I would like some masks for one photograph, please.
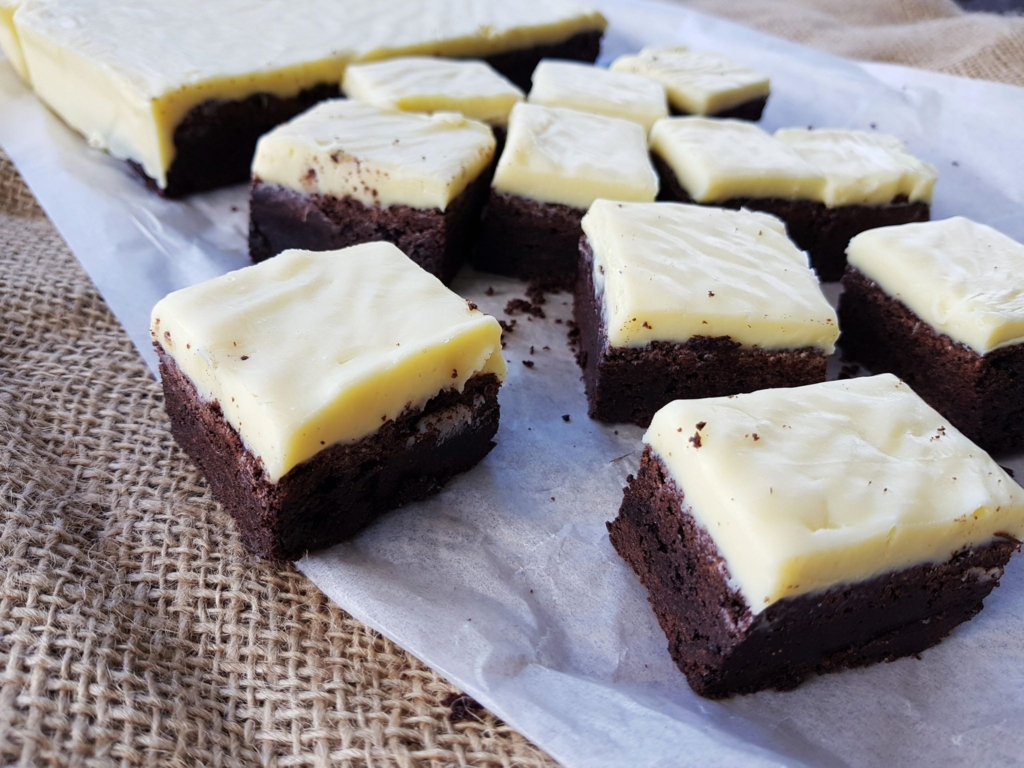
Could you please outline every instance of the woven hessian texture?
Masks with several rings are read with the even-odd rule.
[[[4,156],[0,155],[0,766],[549,766],[553,761],[486,712],[444,705],[456,689],[398,648],[346,615],[291,567],[262,563],[247,554],[187,458],[175,446],[168,432],[159,390],[127,338]],[[964,15],[948,0],[689,0],[689,5],[840,54],[917,65],[958,74],[1024,84],[1024,20]]]
[[[343,613],[291,566],[262,563],[241,548],[228,518],[211,499],[201,478],[168,433],[160,389],[86,276],[5,158],[0,154],[0,766],[549,766],[555,763],[492,715],[443,704],[457,690],[396,646]]]
[[[962,11],[952,0],[675,0],[680,4],[703,12],[722,16],[766,32],[846,57],[903,64],[964,76],[1024,85],[1024,18]]]

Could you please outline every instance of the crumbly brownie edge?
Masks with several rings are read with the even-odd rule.
[[[437,209],[419,209],[402,205],[387,206],[369,205],[349,197],[302,193],[254,178],[250,190],[249,246],[251,260],[259,262],[292,248],[319,251],[338,249],[362,243],[381,240],[393,243],[418,264],[447,283],[452,280],[464,262],[478,231],[480,215],[488,192],[489,171],[485,171],[443,210]]]
[[[838,310],[842,332],[840,346],[844,357],[856,361],[875,373],[890,372],[898,376],[969,438],[987,451],[994,453],[1010,452],[1024,447],[1024,344],[1008,346],[983,355],[937,331],[902,302],[886,293],[880,286],[854,267],[849,267],[842,281],[843,289]]]
[[[840,281],[846,268],[846,249],[853,236],[870,229],[915,222],[924,222],[930,220],[930,204],[921,202],[910,202],[902,196],[885,205],[849,205],[830,208],[821,203],[773,198],[736,198],[715,203],[716,207],[735,209],[745,208],[775,215],[785,222],[790,239],[809,254],[811,262],[821,280],[827,282]],[[695,202],[682,185],[671,167],[656,153],[652,152],[651,157],[661,179],[659,200],[691,203]]]
[[[533,71],[542,59],[562,59],[594,63],[599,56],[603,31],[594,30],[575,34],[562,42],[512,51],[485,58],[488,64],[525,91],[530,91]]]
[[[669,651],[693,689],[702,696],[718,698],[770,688],[782,690],[793,688],[810,674],[831,672],[914,655],[940,642],[958,625],[980,612],[984,599],[996,585],[1010,556],[1021,548],[1019,542],[1007,536],[982,547],[956,553],[947,563],[921,565],[854,584],[834,587],[824,592],[782,599],[755,616],[743,596],[729,586],[729,571],[709,533],[697,523],[664,465],[647,447],[637,476],[630,476],[618,518],[608,525],[612,544],[648,590],[649,600],[669,641]]]
[[[613,423],[633,423],[646,427],[659,409],[673,400],[733,395],[767,388],[800,386],[826,381],[828,355],[822,350],[811,347],[788,350],[774,350],[746,347],[728,337],[695,337],[684,343],[658,341],[641,348],[609,347],[600,298],[596,294],[593,279],[592,248],[584,235],[579,242],[579,268],[574,300],[575,321],[580,331],[580,348],[576,358],[582,370],[591,418]]]
[[[712,114],[701,116],[722,119],[728,118],[745,120],[755,122],[760,120],[769,98],[767,95],[747,101],[725,110]],[[670,111],[673,116],[689,116],[693,114],[670,105]]]
[[[473,251],[472,262],[476,269],[532,281],[548,290],[571,289],[576,279],[579,240],[581,233],[581,220],[586,211],[562,204],[544,203],[513,195],[492,191],[484,211],[479,239]]]
[[[419,410],[408,409],[400,416],[383,424],[378,432],[354,443],[329,447],[291,470],[275,484],[267,481],[261,461],[247,450],[238,434],[224,418],[219,404],[202,401],[193,383],[157,343],[166,408],[174,437],[203,473],[215,497],[235,520],[243,544],[261,558],[296,559],[308,551],[330,546],[350,537],[385,512],[438,493],[451,478],[472,468],[490,452],[499,423],[498,378],[492,374],[472,376],[461,393],[453,388],[440,393]],[[430,418],[451,419],[460,405],[472,415],[465,427],[446,436]]]

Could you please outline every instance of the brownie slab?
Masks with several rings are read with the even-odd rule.
[[[1020,549],[1020,543],[1009,537],[955,553],[949,562],[921,565],[819,593],[780,600],[756,616],[729,582],[728,569],[708,532],[689,514],[684,491],[674,484],[661,461],[646,448],[636,477],[630,477],[618,518],[608,525],[612,544],[648,590],[649,601],[668,640],[668,650],[696,693],[714,699],[766,689],[790,690],[811,674],[822,674],[915,655],[935,645],[982,609],[984,598],[995,588],[1011,555]]]
[[[770,388],[798,386],[823,381],[838,332],[835,316],[801,252],[787,240],[781,222],[758,213],[725,211],[667,203],[631,204],[596,201],[584,219],[573,311],[580,334],[580,362],[592,419],[648,425],[656,412],[672,400],[724,396]]]
[[[958,216],[947,220],[871,230],[853,239],[848,250],[850,265],[843,279],[844,292],[839,302],[845,329],[842,341],[844,355],[876,372],[889,371],[909,382],[926,400],[979,445],[992,452],[1006,452],[1024,447],[1024,306],[1020,300],[1024,258],[1024,246],[994,229]]]
[[[734,119],[758,122],[762,116],[768,100],[767,95],[751,99],[735,106],[723,110],[714,114],[713,117],[721,119]],[[674,116],[693,116],[693,113],[671,106],[670,113]]]
[[[714,205],[735,210],[746,208],[771,214],[785,221],[788,235],[794,243],[810,255],[812,264],[822,282],[833,282],[841,280],[846,267],[846,249],[853,236],[870,229],[915,222],[924,222],[930,220],[930,204],[923,202],[910,202],[904,196],[884,205],[848,205],[831,208],[822,203],[805,200],[790,200],[778,198],[747,198],[739,197],[718,201]],[[660,200],[688,203],[694,202],[666,162],[656,154],[652,154],[652,160],[661,178]]]
[[[170,294],[153,309],[150,331],[160,359],[167,409],[176,439],[197,464],[217,498],[235,519],[245,545],[265,557],[294,557],[350,536],[381,513],[436,492],[454,475],[466,471],[487,454],[498,425],[498,389],[506,376],[499,323],[450,291],[391,244],[376,242],[332,252],[289,251],[265,262]]]
[[[608,526],[612,543],[642,581],[676,662],[697,694],[718,697],[797,685],[805,676],[914,655],[933,645],[978,612],[1024,533],[1024,491],[986,454],[893,375],[884,375],[727,397],[673,402],[657,413],[644,437],[645,448],[637,475],[629,477],[618,518]]]
[[[289,249],[332,250],[365,242],[384,241],[397,245],[415,262],[448,283],[457,273],[477,232],[480,213],[486,197],[495,145],[494,135],[488,126],[452,113],[432,115],[399,112],[356,100],[327,101],[261,138],[256,151],[250,197],[250,256],[257,262]]]
[[[276,482],[268,481],[262,462],[248,450],[235,430],[227,422],[218,403],[205,402],[174,361],[158,347],[165,402],[173,436],[201,471],[216,498],[234,519],[243,545],[261,557],[294,560],[313,550],[327,547],[349,538],[384,513],[438,493],[451,478],[472,468],[490,452],[499,423],[498,378],[493,374],[471,377],[462,392],[451,388],[431,399],[421,410],[408,410],[373,434],[353,444],[333,446],[294,468]]]

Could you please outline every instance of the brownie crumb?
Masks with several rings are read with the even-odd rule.
[[[689,442],[693,445],[695,449],[699,449],[702,445],[702,440],[701,436],[699,432],[696,432],[690,439],[689,437]]]
[[[237,212],[239,211],[239,207],[236,205],[233,205],[229,207],[232,212]]]
[[[875,122],[871,122],[869,125],[872,130],[876,130],[877,129],[877,125]]]
[[[954,167],[959,167],[959,162],[954,160],[951,164]]]
[[[715,296],[714,292],[710,291],[709,290],[708,295],[709,297],[713,297]]]
[[[485,295],[490,296],[494,296],[495,292],[494,288],[489,286],[485,291]]]
[[[544,319],[546,315],[541,307],[524,299],[512,299],[507,303],[504,311],[506,315],[524,314],[530,316]]]
[[[563,421],[568,423],[571,419],[570,414],[565,414],[561,417]]]
[[[757,433],[753,433],[752,435],[752,439],[756,442],[757,441],[761,439]]]
[[[451,710],[448,716],[449,722],[456,723],[472,720],[481,720],[481,714],[484,710],[483,706],[473,698],[463,693],[454,693],[447,696],[441,704]]]
[[[529,350],[531,355],[535,354],[535,350],[534,346],[531,345]]]
[[[478,305],[472,301],[471,300],[467,300],[467,304],[471,311],[475,311],[478,310]]]
[[[458,373],[457,369],[453,369],[453,371],[451,377],[453,379],[457,379],[458,377]]]
[[[1013,470],[1011,468],[1004,466],[1000,465],[1001,467],[1007,474],[1011,479],[1015,479],[1015,474]]]
[[[652,326],[646,321],[642,324],[642,327],[649,330],[653,330]]]
[[[546,303],[546,288],[544,284],[533,280],[528,286],[526,292],[527,298],[536,305],[541,305]]]
[[[706,421],[701,421],[696,424],[696,429],[699,431],[703,429],[706,425]]]
[[[563,320],[560,318],[556,318],[555,321],[556,324],[563,324]]]
[[[522,364],[528,368],[532,368],[535,366],[535,362],[531,360],[524,360],[523,359]]]
[[[244,355],[239,358],[243,361],[245,361],[249,359],[249,357],[248,355]]]
[[[550,347],[545,345],[545,346],[541,348],[545,351],[551,351],[551,349]]]

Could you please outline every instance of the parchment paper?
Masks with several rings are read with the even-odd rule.
[[[641,429],[602,426],[587,419],[579,374],[566,343],[569,297],[551,296],[543,320],[520,318],[506,350],[512,372],[504,390],[498,446],[478,468],[453,482],[441,496],[388,516],[351,542],[301,560],[299,567],[339,605],[433,666],[568,766],[781,765],[860,766],[994,766],[1020,763],[1024,741],[1024,565],[1015,560],[981,614],[923,657],[810,680],[797,690],[709,702],[693,695],[671,661],[644,591],[609,545],[604,522],[615,517],[625,476],[637,468]],[[1023,240],[1024,157],[1018,140],[1024,120],[1024,90],[895,67],[845,61],[675,7],[637,0],[597,1],[611,21],[604,59],[650,44],[685,44],[719,50],[771,74],[774,88],[763,124],[769,129],[787,125],[876,128],[902,137],[914,153],[936,164],[941,172],[933,217],[965,214]],[[167,292],[246,265],[246,189],[240,187],[170,203],[149,194],[121,164],[91,149],[38,104],[7,67],[0,67],[0,142],[152,367],[147,321],[152,305]],[[520,283],[466,272],[454,288],[495,315],[524,288]],[[1019,472],[1024,460],[1003,460]]]

